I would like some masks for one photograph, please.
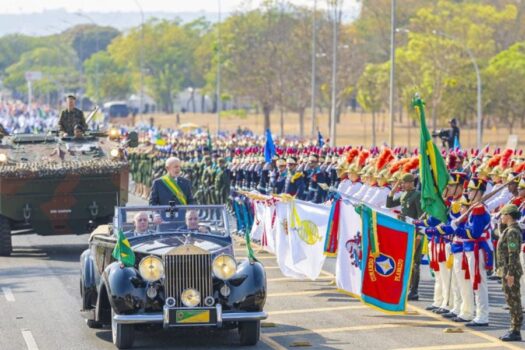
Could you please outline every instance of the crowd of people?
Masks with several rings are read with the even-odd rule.
[[[212,141],[209,135],[204,134],[199,137],[180,137],[168,145],[158,146],[147,141],[130,156],[131,170],[137,193],[146,197],[150,196],[150,185],[157,178],[161,178],[166,171],[166,163],[174,160],[180,164],[180,177],[187,178],[191,184],[191,202],[203,204],[226,204],[232,207],[248,192],[270,195],[287,194],[306,201],[328,204],[335,194],[346,196],[378,210],[394,212],[400,219],[413,223],[418,229],[413,267],[408,300],[418,300],[419,273],[422,254],[427,250],[435,279],[433,302],[428,309],[456,322],[463,322],[472,327],[489,327],[488,278],[500,280],[511,310],[512,322],[511,330],[501,338],[508,341],[521,339],[520,331],[522,320],[520,282],[525,263],[521,218],[525,211],[525,160],[521,151],[496,149],[470,150],[450,149],[441,151],[449,170],[449,182],[442,197],[449,210],[447,222],[423,214],[419,186],[419,158],[417,149],[379,147],[335,147],[321,146],[315,141],[302,142],[282,140],[276,141],[275,154],[272,159],[265,158],[265,139],[261,137],[240,137],[234,135]]]

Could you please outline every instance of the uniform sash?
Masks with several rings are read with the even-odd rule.
[[[165,175],[161,177],[161,178],[163,182],[168,188],[174,194],[178,200],[182,205],[187,205],[187,201],[185,196],[184,194],[177,183],[171,179],[172,178],[167,175]]]

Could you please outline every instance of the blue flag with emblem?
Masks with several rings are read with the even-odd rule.
[[[323,147],[325,143],[324,140],[324,139],[320,131],[318,129],[318,145],[319,147]]]
[[[266,141],[264,151],[265,162],[269,163],[271,162],[273,157],[276,153],[275,147],[271,133],[269,129],[266,129],[265,135],[266,137]]]

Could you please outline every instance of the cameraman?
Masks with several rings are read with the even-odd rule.
[[[443,147],[450,149],[454,147],[456,138],[457,138],[459,144],[460,133],[460,129],[457,125],[457,120],[454,118],[449,121],[450,129],[443,129],[433,132],[432,135],[434,137],[438,137],[441,139]]]

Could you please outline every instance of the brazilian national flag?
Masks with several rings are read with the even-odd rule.
[[[442,198],[442,194],[448,183],[449,177],[445,162],[440,152],[433,142],[427,127],[425,117],[424,103],[419,96],[416,95],[411,103],[418,111],[421,129],[420,136],[420,148],[419,157],[421,189],[421,207],[424,212],[438,219],[444,223],[447,219],[447,208]]]
[[[118,235],[117,242],[112,254],[115,259],[119,261],[125,266],[135,266],[135,256],[130,244],[128,240],[122,231],[123,230],[119,230]]]

